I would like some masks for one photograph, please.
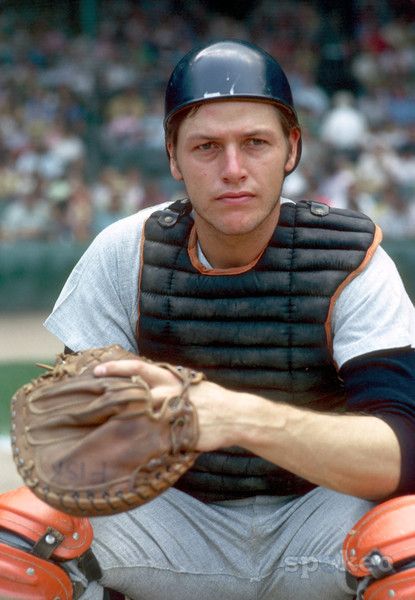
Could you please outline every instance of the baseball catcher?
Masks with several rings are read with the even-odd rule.
[[[135,600],[251,599],[276,600],[351,600],[356,594],[357,578],[346,578],[340,550],[347,531],[375,504],[392,497],[413,493],[415,442],[415,311],[393,262],[381,246],[381,231],[370,218],[357,211],[322,204],[311,199],[295,201],[282,195],[284,179],[300,165],[302,134],[288,79],[278,62],[264,50],[246,41],[224,40],[190,50],[177,64],[166,86],[164,126],[170,173],[186,189],[186,198],[147,208],[108,227],[94,240],[72,272],[45,326],[77,355],[60,357],[56,366],[17,392],[13,400],[13,445],[18,468],[27,486],[54,507],[78,515],[112,515],[95,518],[93,548],[103,576],[86,587],[83,600],[102,600],[102,590],[109,587]],[[109,341],[154,362],[143,362],[116,347],[103,348]],[[185,365],[180,370],[165,363]]]

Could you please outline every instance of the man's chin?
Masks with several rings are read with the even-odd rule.
[[[236,223],[230,222],[222,222],[213,226],[217,233],[221,234],[227,237],[244,237],[256,234],[258,225],[253,224],[251,219],[246,222],[240,222]]]
[[[199,232],[203,230],[207,232],[210,230],[211,234],[229,237],[248,237],[257,235],[261,238],[265,230],[273,229],[276,225],[278,220],[279,208],[268,211],[259,212],[258,209],[254,210],[247,210],[246,207],[242,211],[240,208],[233,210],[228,210],[204,215],[196,212],[195,217],[196,228]]]

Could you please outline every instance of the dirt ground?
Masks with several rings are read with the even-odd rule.
[[[19,476],[16,469],[11,455],[9,439],[3,436],[0,440],[0,462],[1,466],[0,481],[0,493],[14,488],[23,485],[22,481]]]
[[[0,314],[0,362],[34,360],[49,360],[62,350],[62,343],[46,330],[42,324],[47,315],[40,313],[32,313],[30,314]],[[7,436],[2,436],[0,440],[0,493],[23,484],[17,472],[11,456],[10,442]]]
[[[42,324],[47,315],[43,313],[20,314],[0,314],[0,361],[24,360],[39,359],[49,359],[62,350],[62,343],[45,329]]]

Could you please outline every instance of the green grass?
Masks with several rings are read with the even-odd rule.
[[[8,433],[10,425],[10,400],[17,389],[42,373],[44,370],[36,366],[35,361],[28,362],[8,362],[0,363],[0,434]],[[54,360],[49,363],[53,364]]]

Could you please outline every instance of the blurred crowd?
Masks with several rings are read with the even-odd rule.
[[[111,222],[182,193],[168,176],[162,125],[164,86],[172,68],[185,52],[197,44],[222,38],[242,38],[259,44],[279,60],[289,76],[303,131],[303,157],[299,168],[285,181],[284,194],[294,199],[311,198],[337,206],[362,210],[380,224],[386,238],[415,239],[415,15],[401,10],[402,2],[355,0],[353,19],[344,23],[344,11],[321,12],[315,2],[261,0],[241,19],[211,12],[205,2],[102,0],[95,35],[75,34],[43,17],[27,20],[18,9],[0,7],[0,241],[9,242],[23,239],[86,242]]]

